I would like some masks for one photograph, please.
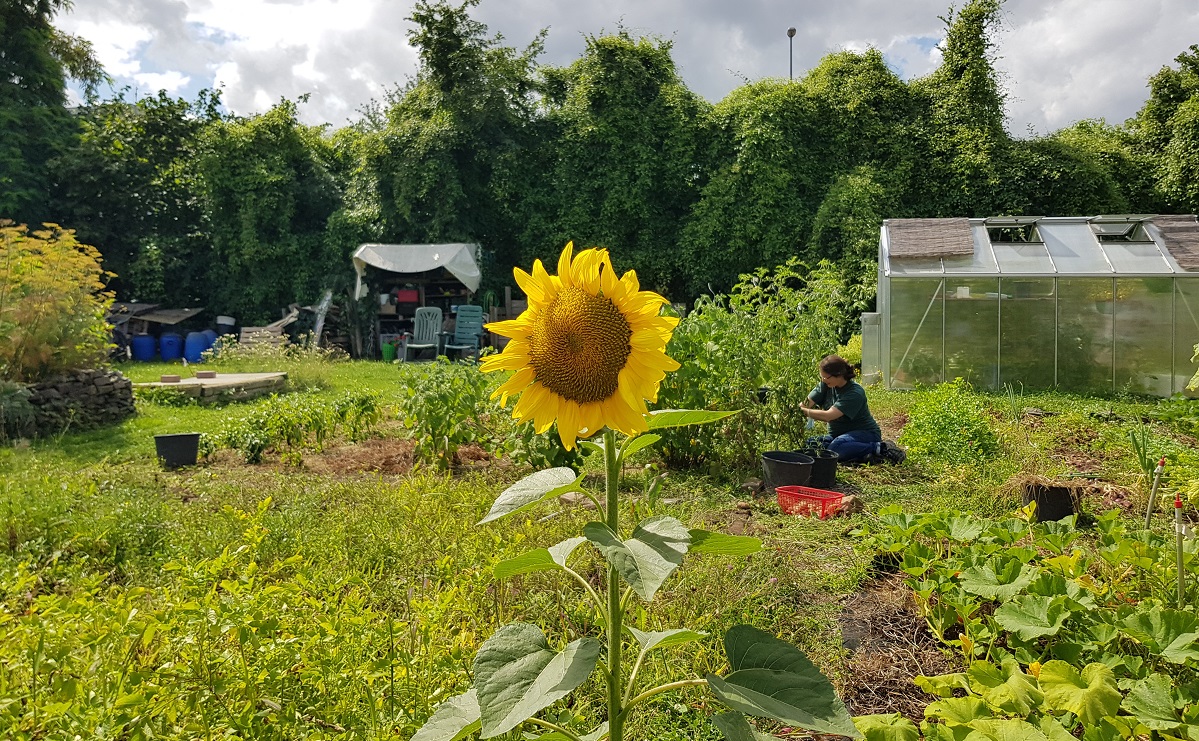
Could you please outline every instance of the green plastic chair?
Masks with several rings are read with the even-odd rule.
[[[413,331],[403,333],[398,354],[406,363],[408,359],[408,350],[414,350],[418,356],[421,350],[433,349],[436,353],[439,349],[440,338],[442,323],[442,310],[437,307],[420,307],[415,310],[413,324]]]
[[[472,353],[475,360],[479,359],[479,352],[486,333],[483,327],[484,323],[484,314],[482,306],[472,305],[458,305],[454,333],[442,333],[443,340],[442,353],[448,356],[450,352],[456,352],[463,356],[468,352]]]

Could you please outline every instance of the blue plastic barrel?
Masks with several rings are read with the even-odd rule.
[[[173,361],[178,360],[182,357],[183,349],[183,337],[176,333],[172,332],[165,332],[160,336],[159,343],[159,353],[163,361]]]
[[[136,334],[131,338],[130,345],[133,360],[144,362],[152,361],[157,351],[157,341],[152,335],[146,334]]]
[[[211,349],[215,343],[215,342],[218,337],[218,333],[212,329],[206,329],[201,332],[206,337],[206,345],[205,349]]]
[[[207,339],[203,332],[188,332],[184,345],[183,356],[188,363],[198,363],[203,361],[202,352],[208,348]]]

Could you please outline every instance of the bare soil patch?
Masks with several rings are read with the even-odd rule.
[[[912,683],[917,675],[933,676],[956,671],[960,668],[943,652],[941,643],[929,632],[925,621],[917,611],[911,592],[904,584],[902,574],[883,575],[865,583],[862,590],[848,597],[839,620],[843,643],[851,653],[843,680],[839,689],[852,714],[899,713],[918,724],[923,718],[924,707],[933,699]]]
[[[410,472],[414,462],[414,444],[411,440],[392,438],[377,438],[326,448],[323,452],[305,452],[303,465],[306,470],[316,473],[347,474],[368,472],[398,475]]]

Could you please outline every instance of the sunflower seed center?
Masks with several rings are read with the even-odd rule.
[[[566,287],[561,290],[535,321],[529,343],[530,362],[539,381],[548,389],[567,399],[580,403],[603,401],[617,392],[619,374],[631,352],[631,327],[617,306],[608,298],[592,295],[577,287]]]

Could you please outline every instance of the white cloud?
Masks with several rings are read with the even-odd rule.
[[[418,55],[407,43],[412,0],[89,0],[56,21],[64,29],[92,40],[107,70],[125,84],[174,86],[175,95],[193,95],[201,87],[222,85],[226,105],[238,114],[258,113],[284,97],[312,95],[300,112],[307,122],[342,125],[358,108],[416,72]],[[943,37],[946,0],[843,0],[839,3],[799,4],[785,0],[609,0],[604,3],[572,3],[550,0],[484,0],[471,14],[516,48],[526,46],[541,28],[550,28],[543,62],[563,66],[577,59],[585,48],[585,37],[624,28],[669,39],[680,74],[692,90],[715,103],[747,80],[785,77],[792,54],[797,78],[832,50],[877,47],[905,79],[926,75],[940,63],[940,53],[929,41]],[[1146,98],[1146,79],[1194,42],[1194,29],[1199,27],[1199,4],[1186,0],[1008,0],[1004,6],[997,65],[1009,94],[1010,130],[1021,135],[1029,125],[1043,134],[1082,118],[1103,117],[1116,124],[1133,115]],[[792,45],[785,34],[789,25],[798,28]]]

